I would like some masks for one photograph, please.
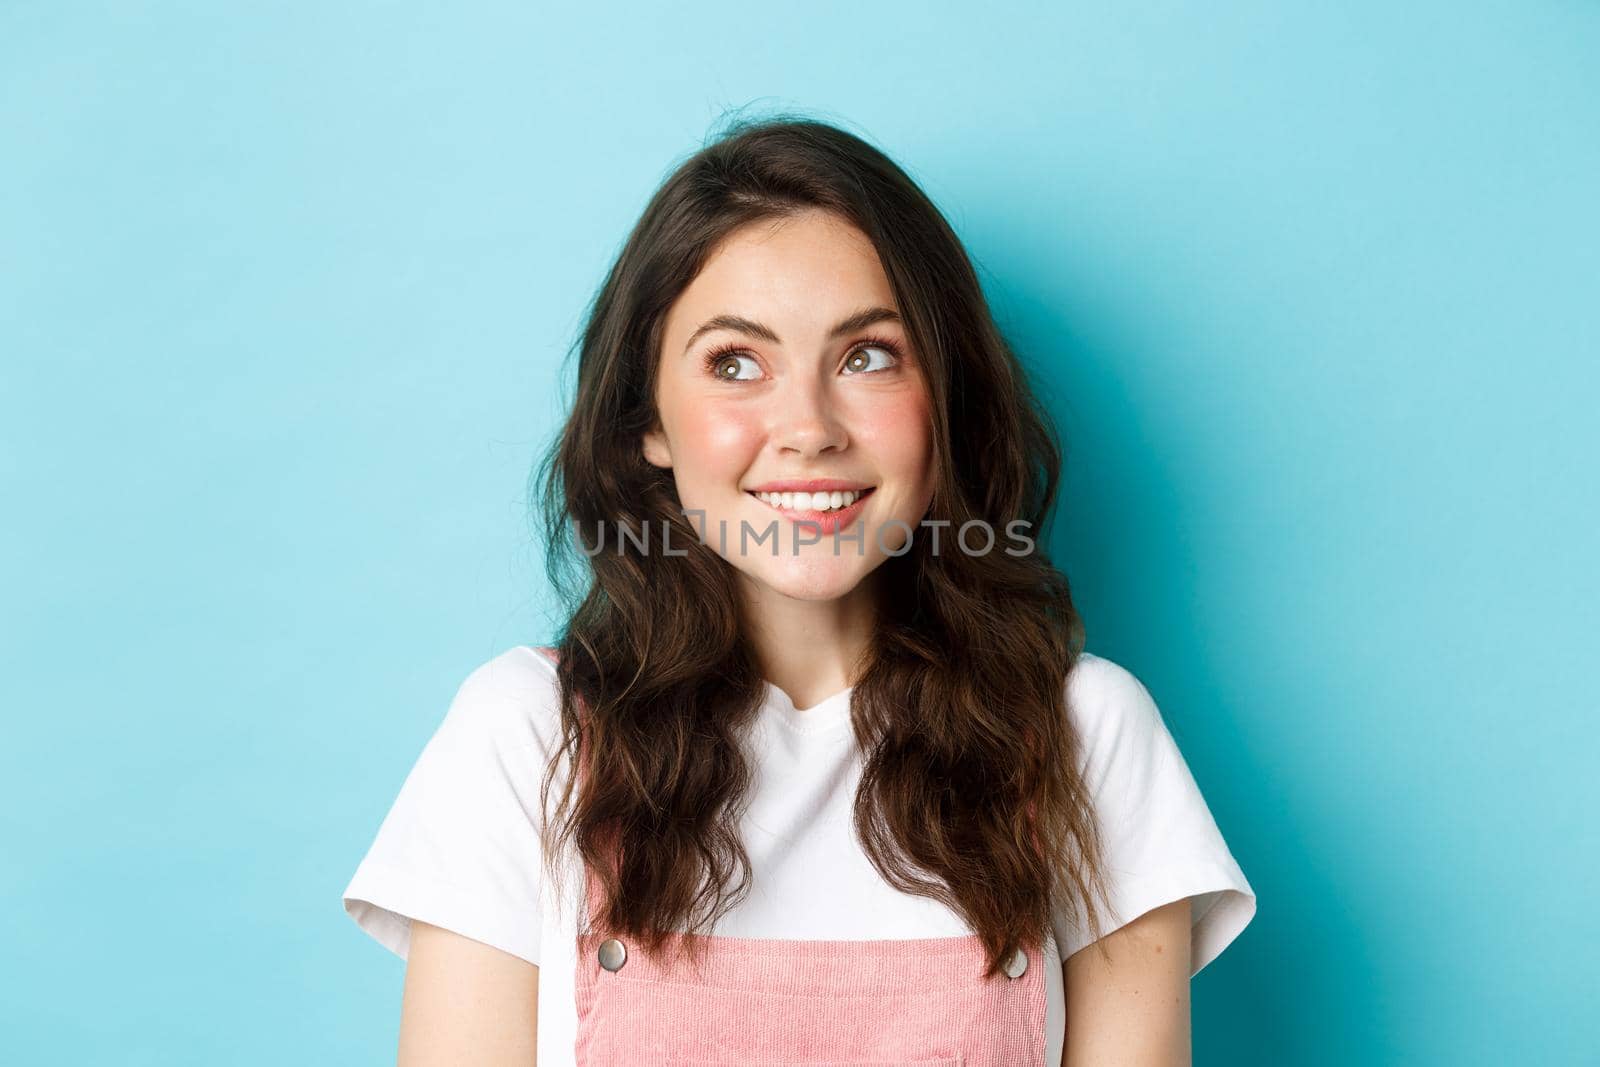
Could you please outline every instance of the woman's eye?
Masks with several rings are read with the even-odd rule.
[[[736,353],[726,353],[715,358],[712,367],[713,376],[723,380],[749,380],[761,376],[752,357]],[[741,374],[741,361],[748,363],[752,373]]]
[[[851,373],[864,373],[887,369],[893,365],[895,356],[890,350],[880,345],[863,345],[852,352],[845,362],[846,369]],[[878,353],[888,358],[875,365],[868,353]]]

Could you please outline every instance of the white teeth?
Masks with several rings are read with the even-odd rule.
[[[811,511],[826,511],[837,510],[852,505],[862,496],[864,491],[835,491],[814,493],[794,492],[772,493],[765,492],[752,494],[771,506],[784,510]]]

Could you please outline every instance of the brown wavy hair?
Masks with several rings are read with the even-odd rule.
[[[939,479],[927,520],[986,521],[993,530],[1019,519],[1041,534],[1052,512],[1061,462],[1060,443],[989,311],[973,266],[953,229],[919,187],[881,151],[834,125],[799,116],[736,121],[676,168],[652,197],[591,302],[579,342],[576,393],[562,432],[533,473],[551,583],[571,613],[558,639],[561,737],[543,784],[545,859],[556,876],[558,855],[573,845],[605,891],[599,923],[653,952],[707,930],[749,891],[751,868],[737,829],[753,773],[738,740],[759,709],[765,682],[746,638],[732,565],[703,543],[681,512],[672,473],[644,460],[640,438],[657,424],[654,384],[665,315],[720,241],[742,226],[813,208],[834,212],[872,239],[930,389]],[[1065,709],[1067,676],[1083,650],[1084,631],[1067,583],[1037,541],[1029,554],[935,552],[919,537],[908,552],[880,564],[877,628],[853,674],[851,720],[865,760],[853,817],[864,852],[890,886],[943,902],[962,916],[984,944],[992,977],[1019,946],[1042,943],[1059,902],[1101,931],[1096,897],[1106,899],[1100,840],[1082,772],[1081,743]],[[591,555],[594,530],[627,530],[638,545],[668,526],[673,554],[607,547]],[[548,813],[555,769],[570,768],[555,811]]]

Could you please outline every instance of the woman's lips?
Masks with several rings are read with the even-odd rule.
[[[849,506],[824,511],[811,509],[786,509],[772,505],[753,493],[749,494],[765,507],[793,522],[818,527],[822,536],[835,533],[854,522],[860,515],[866,502],[875,491],[874,487],[866,490]]]

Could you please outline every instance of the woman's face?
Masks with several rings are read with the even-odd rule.
[[[930,507],[935,475],[929,394],[875,249],[866,235],[831,213],[813,210],[787,218],[757,222],[729,234],[667,314],[655,390],[659,424],[642,442],[647,461],[672,470],[681,505],[703,540],[748,578],[788,597],[815,600],[843,597],[903,544]],[[802,489],[825,490],[827,500],[794,498]],[[848,506],[849,491],[863,491],[857,503]]]

